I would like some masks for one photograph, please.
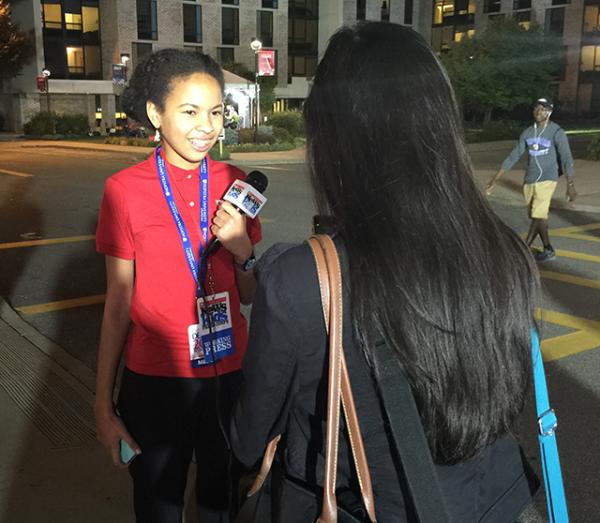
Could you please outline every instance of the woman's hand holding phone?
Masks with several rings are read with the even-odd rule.
[[[108,412],[99,412],[96,410],[95,414],[96,420],[97,438],[109,453],[115,466],[122,468],[126,468],[137,455],[141,454],[141,450],[139,446],[130,435],[122,421],[118,415],[112,411]]]

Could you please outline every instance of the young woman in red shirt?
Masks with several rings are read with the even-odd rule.
[[[148,159],[111,176],[106,182],[97,231],[97,250],[106,256],[107,288],[99,351],[95,408],[98,437],[117,466],[125,466],[119,449],[128,444],[135,455],[128,468],[134,483],[134,505],[137,522],[181,522],[187,472],[194,453],[198,468],[196,489],[199,520],[204,523],[228,521],[228,455],[226,439],[221,428],[228,423],[230,407],[239,391],[241,361],[247,345],[247,323],[240,311],[240,303],[252,303],[256,284],[253,272],[253,246],[261,239],[260,221],[247,219],[221,197],[235,180],[246,178],[243,172],[232,166],[210,160],[208,154],[223,126],[223,73],[216,62],[204,54],[165,48],[138,65],[123,98],[123,111],[143,125],[161,132],[160,146]],[[113,399],[117,370],[125,348],[125,366],[116,408]],[[215,236],[222,247],[200,264],[209,241]]]

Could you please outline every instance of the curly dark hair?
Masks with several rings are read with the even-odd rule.
[[[154,128],[147,116],[146,109],[147,100],[154,102],[160,110],[164,110],[164,102],[171,88],[173,80],[184,78],[197,73],[204,73],[214,77],[224,92],[224,77],[220,66],[208,55],[191,51],[170,48],[157,51],[138,64],[130,81],[122,96],[122,109],[130,117],[148,128]]]

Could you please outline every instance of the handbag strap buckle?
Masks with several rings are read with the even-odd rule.
[[[554,409],[550,408],[539,416],[538,419],[539,432],[541,436],[550,436],[554,434],[558,425],[557,417],[556,417]]]

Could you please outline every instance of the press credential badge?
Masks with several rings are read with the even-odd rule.
[[[197,312],[200,323],[188,326],[188,337],[191,363],[193,368],[217,362],[224,357],[231,355],[234,351],[230,303],[228,291],[197,299]]]

